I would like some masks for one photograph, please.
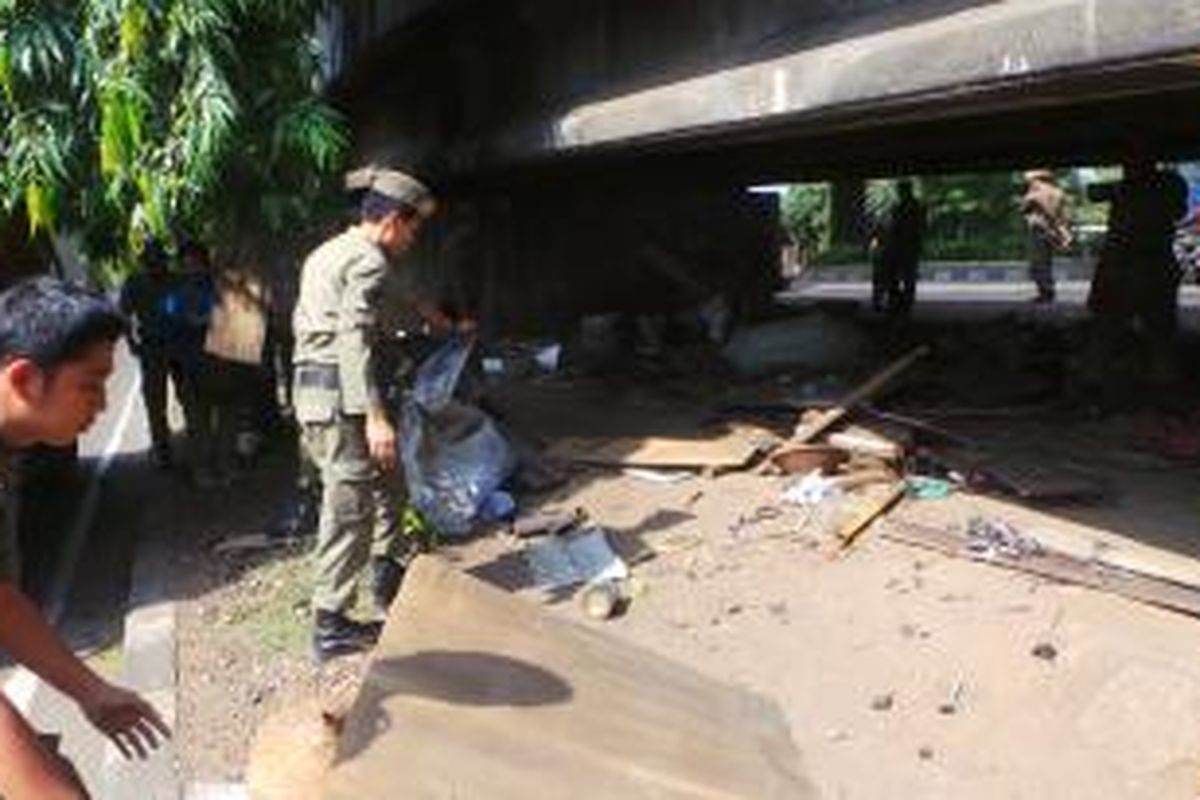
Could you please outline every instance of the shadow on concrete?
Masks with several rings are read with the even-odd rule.
[[[559,705],[569,702],[574,694],[570,684],[556,674],[542,667],[520,660],[488,653],[465,651],[424,651],[405,657],[375,661],[358,697],[354,711],[357,723],[341,737],[338,758],[352,758],[368,748],[375,740],[385,738],[397,723],[385,705],[399,694],[450,705],[486,708],[516,708]]]

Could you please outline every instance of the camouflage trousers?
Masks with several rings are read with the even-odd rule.
[[[372,557],[403,558],[409,547],[402,533],[400,519],[406,498],[402,473],[382,474],[370,458],[363,416],[339,414],[329,422],[303,422],[301,429],[301,460],[317,473],[322,487],[316,547],[314,554],[315,569],[314,608],[345,613],[354,607],[360,582]]]

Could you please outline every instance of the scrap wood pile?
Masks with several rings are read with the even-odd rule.
[[[833,503],[838,511],[825,521],[842,549],[849,546],[874,522],[882,518],[882,536],[888,540],[1118,594],[1128,598],[1191,614],[1200,614],[1200,572],[1190,560],[1127,540],[1108,540],[1094,530],[1029,510],[1013,523],[1014,507],[989,500],[988,514],[973,516],[964,523],[950,521],[916,522],[887,512],[902,498],[941,499],[960,489],[1019,500],[1029,507],[1103,503],[1111,499],[1111,487],[1089,471],[1008,452],[995,452],[926,422],[877,410],[866,403],[894,384],[930,351],[920,346],[880,371],[828,409],[804,411],[791,438],[772,451],[768,459],[774,470],[803,476],[785,490],[784,501],[811,508]]]

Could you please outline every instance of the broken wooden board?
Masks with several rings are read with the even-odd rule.
[[[963,492],[943,500],[908,504],[897,514],[903,521],[930,524],[940,527],[951,525],[966,526],[974,517],[1002,521],[1035,538],[1046,548],[1085,561],[1099,560],[1112,567],[1154,576],[1176,583],[1200,588],[1200,560],[1188,554],[1152,545],[1109,528],[1071,519],[1063,514],[1031,508],[1007,499]]]
[[[796,442],[809,442],[850,413],[853,408],[879,394],[894,380],[910,368],[920,359],[931,351],[927,346],[920,346],[876,373],[840,400],[837,406],[823,412],[812,421],[801,420],[794,432],[792,440]]]
[[[871,494],[849,519],[842,524],[836,532],[842,549],[850,547],[862,532],[903,497],[906,491],[906,482],[898,481],[884,491]]]
[[[603,438],[573,437],[559,439],[544,452],[547,457],[555,460],[607,466],[718,469],[735,469],[746,466],[774,437],[766,430],[735,426],[709,438],[689,438],[656,436]]]
[[[528,800],[532,797],[607,800],[614,798],[801,800],[817,796],[801,771],[800,759],[778,707],[748,692],[725,686],[684,666],[624,643],[609,634],[577,625],[466,575],[437,557],[421,557],[411,566],[340,740],[338,762],[326,783],[327,800],[361,800],[367,798]]]
[[[968,549],[968,538],[962,531],[935,526],[889,519],[883,523],[881,534],[883,538],[904,544],[935,550],[944,554],[1110,592],[1131,599],[1193,615],[1200,616],[1200,588],[1153,575],[1126,569],[1096,560],[1087,560],[1048,549],[1021,556],[994,552],[987,559],[975,557]]]

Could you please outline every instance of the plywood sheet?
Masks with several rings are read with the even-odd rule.
[[[657,436],[643,437],[571,437],[558,440],[545,452],[550,459],[580,463],[620,466],[704,468],[733,469],[746,465],[765,442],[772,440],[770,432],[752,428],[735,427],[707,437],[686,438]]]
[[[614,798],[800,800],[817,796],[801,773],[800,759],[778,708],[754,695],[725,685],[605,634],[552,616],[545,610],[463,574],[436,557],[422,557],[411,567],[342,738],[338,762],[326,786],[328,800],[453,798],[610,800]]]

